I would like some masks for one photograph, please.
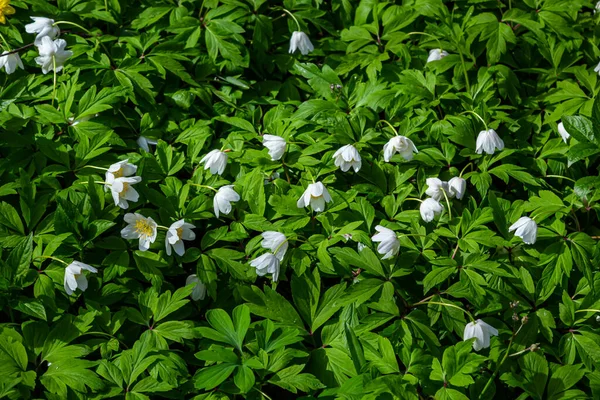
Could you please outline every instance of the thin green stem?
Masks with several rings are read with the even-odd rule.
[[[160,225],[157,225],[157,228],[163,229],[168,231],[169,229],[168,227]]]
[[[417,234],[401,234],[397,236],[398,239],[402,237],[427,237],[427,235]]]
[[[40,256],[35,256],[34,259],[40,258],[47,259],[51,259],[55,261],[57,261],[63,264],[68,266],[69,264],[62,260],[58,258],[52,256],[38,255]]]
[[[423,202],[423,200],[416,198],[405,198],[405,200],[410,200],[417,201],[421,203]]]
[[[104,0],[105,9],[108,13],[109,10],[108,9],[108,0]]]
[[[82,167],[78,170],[80,170],[84,168],[91,168],[105,171],[109,171],[108,170],[107,168],[99,167],[91,165],[86,165]]]
[[[92,33],[87,29],[78,24],[68,21],[58,21],[54,23],[53,26],[56,26],[60,24],[71,25],[77,27],[86,32],[90,34]]]
[[[448,211],[449,219],[450,220],[452,219],[451,208],[449,201],[449,199],[447,195],[445,190],[443,189],[442,188],[442,192],[446,201],[448,207]]]
[[[280,249],[285,243],[288,243],[288,239],[286,238],[287,239],[278,245],[278,246],[273,253],[273,254],[277,254],[277,253]]]
[[[508,345],[508,347],[502,360],[497,364],[496,368],[481,392],[480,393],[479,399],[482,399],[488,388],[494,380],[498,373],[502,365],[507,358],[509,354],[514,338],[517,336],[521,329],[524,325],[522,322],[521,325],[517,331],[512,335]]]
[[[465,80],[465,85],[468,93],[469,92],[470,94],[470,85],[468,75],[466,68],[464,57],[459,49],[459,53],[458,51],[461,61],[462,67]]]
[[[118,109],[119,112],[123,117],[127,123],[131,128],[133,131],[137,133],[137,131],[133,125],[130,122],[124,113],[121,109]]]
[[[598,309],[583,309],[579,310],[576,310],[575,313],[586,312],[591,312],[600,313],[600,310]]]
[[[409,36],[414,35],[422,35],[430,37],[436,40],[438,44],[440,50],[442,50],[442,46],[440,41],[436,36],[423,32],[412,32],[408,33]]]
[[[11,50],[10,46],[9,45],[4,36],[0,33],[0,38],[3,42],[6,48],[6,50],[10,52]]]
[[[292,19],[296,22],[298,29],[298,31],[302,31],[301,27],[298,20],[296,18],[291,12],[284,8],[282,8],[283,11],[292,17]]]
[[[218,190],[211,186],[198,184],[194,183],[188,182],[188,184],[194,186],[202,188],[206,188],[212,190],[216,193],[218,192]]]
[[[56,95],[57,83],[57,78],[56,63],[56,59],[54,55],[52,56],[53,68],[53,84],[52,103],[51,101],[52,106],[53,106]]]
[[[466,169],[470,166],[472,171],[473,167],[473,164],[471,162],[467,164],[461,171],[459,175],[459,177],[462,177],[463,174]]]
[[[439,302],[433,301],[423,301],[413,304],[413,306],[415,306],[427,304],[441,305],[443,306],[455,308],[460,310],[464,313],[470,318],[471,322],[475,321],[475,320],[472,314],[466,310],[460,307],[450,303]]]
[[[398,136],[398,132],[397,131],[393,126],[393,125],[386,120],[380,120],[376,123],[376,127],[379,123],[384,123],[388,125],[394,132],[396,136]]]
[[[470,113],[476,116],[484,125],[486,132],[488,129],[488,128],[487,124],[483,118],[477,113],[474,111],[468,110],[458,114],[460,115],[467,114],[465,113]]]
[[[547,178],[549,177],[556,178],[560,178],[565,179],[574,183],[576,183],[576,181],[574,179],[567,177],[559,175],[548,175],[544,176]]]

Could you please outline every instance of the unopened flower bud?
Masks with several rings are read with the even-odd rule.
[[[512,318],[514,322],[519,321],[520,318],[519,317],[517,313],[513,313]]]
[[[510,303],[510,307],[513,308],[513,309],[518,307],[519,305],[519,301],[514,301]]]
[[[330,89],[332,92],[335,88],[335,85],[334,84],[330,84]]]
[[[337,90],[341,90],[342,89],[342,85],[338,84],[337,83],[335,87]]]
[[[522,321],[521,321],[523,325],[527,323],[528,321],[528,316],[523,316],[522,319]]]

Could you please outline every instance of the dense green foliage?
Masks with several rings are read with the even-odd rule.
[[[598,75],[600,20],[590,0],[272,0],[12,0],[0,0],[2,47],[17,69],[0,80],[0,376],[0,398],[97,399],[292,399],[600,399],[600,177],[600,108]],[[56,50],[48,37],[35,46],[31,17],[51,18],[67,48]],[[287,144],[282,157],[273,161],[264,134],[283,137]],[[353,144],[362,163],[341,166],[335,151]],[[125,159],[138,169],[111,175],[102,170]],[[147,251],[133,237],[141,231],[151,234],[159,232]],[[280,232],[286,237],[267,250],[261,233]],[[307,33],[314,51],[299,33],[296,53],[288,52],[294,31]],[[120,196],[132,187],[140,194],[118,207]],[[434,180],[458,182],[466,178],[466,192]],[[189,228],[168,229],[179,219],[196,226]],[[479,140],[497,145],[481,155]],[[469,339],[474,329],[484,329],[485,338]],[[212,169],[204,156],[218,149]],[[498,138],[477,136],[492,128]],[[152,218],[159,227],[132,214]]]

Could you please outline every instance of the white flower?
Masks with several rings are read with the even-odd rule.
[[[389,162],[392,157],[395,153],[399,153],[407,161],[412,160],[413,156],[413,152],[418,153],[418,151],[415,146],[413,142],[408,138],[404,136],[395,136],[388,141],[384,146],[384,158],[385,162]]]
[[[472,338],[476,338],[473,344],[473,349],[477,351],[490,346],[490,340],[491,336],[498,336],[498,331],[494,328],[488,324],[479,319],[478,320],[468,323],[465,327],[463,336],[463,340],[468,340]]]
[[[158,141],[142,136],[140,136],[136,141],[139,147],[143,149],[145,151],[150,153],[150,149],[149,145],[156,145]]]
[[[69,117],[68,119],[69,123],[71,126],[75,126],[82,122],[85,122],[90,120],[93,118],[98,116],[99,114],[92,115],[90,114],[76,119],[73,117]]]
[[[0,57],[0,69],[5,68],[5,72],[9,75],[16,71],[17,67],[24,69],[24,66],[20,57],[18,53],[8,54],[8,51],[4,51]]]
[[[204,170],[211,168],[210,169],[211,174],[215,174],[222,175],[225,169],[227,163],[228,157],[226,153],[216,149],[210,152],[201,159],[199,163],[205,163]]]
[[[373,236],[372,239],[373,242],[380,242],[377,248],[378,253],[384,255],[381,259],[388,259],[398,254],[400,249],[400,245],[399,241],[395,232],[389,229],[379,225],[374,228],[378,233]]]
[[[442,204],[432,198],[428,198],[422,202],[420,206],[420,212],[422,219],[426,222],[432,222],[436,215],[441,214],[444,208]]]
[[[494,154],[495,149],[502,150],[504,149],[504,143],[502,139],[498,136],[494,129],[488,129],[480,132],[477,138],[476,143],[476,153],[481,155],[484,151],[488,154]]]
[[[537,234],[537,223],[532,219],[528,217],[522,217],[509,227],[509,232],[515,231],[515,236],[522,238],[523,242],[527,244],[533,244],[536,242]]]
[[[110,186],[112,196],[116,206],[118,206],[123,209],[127,209],[129,206],[128,200],[129,201],[137,202],[139,198],[139,194],[131,185],[141,182],[142,178],[138,176],[132,177],[122,177],[114,179],[114,180]]]
[[[166,250],[167,255],[171,256],[171,249],[174,249],[176,254],[180,256],[184,256],[185,250],[183,240],[194,240],[196,237],[195,233],[191,230],[195,228],[194,224],[187,223],[182,219],[170,225],[166,234],[166,238],[165,242]]]
[[[293,53],[297,50],[301,51],[302,55],[306,55],[314,50],[314,47],[311,42],[308,36],[303,32],[299,31],[295,31],[292,35],[290,41],[289,53]]]
[[[41,17],[30,17],[34,22],[29,24],[25,26],[26,33],[37,33],[34,43],[37,47],[41,44],[43,37],[49,37],[49,39],[54,39],[60,34],[60,30],[58,26],[54,26],[54,20],[49,18]]]
[[[347,241],[352,239],[352,234],[346,233],[347,234],[343,234],[342,236],[345,242],[347,242]]]
[[[302,196],[298,199],[297,204],[297,208],[302,208],[310,205],[313,210],[317,212],[324,211],[326,203],[331,202],[332,199],[328,191],[321,181],[315,183],[309,184]]]
[[[135,174],[137,170],[137,166],[128,162],[128,159],[115,163],[110,166],[105,174],[105,189],[109,188],[109,184],[110,186],[116,178],[127,177]]]
[[[360,252],[367,246],[360,242],[357,244],[357,248],[358,252]]]
[[[219,188],[217,192],[214,197],[213,203],[215,216],[218,218],[221,212],[226,215],[230,213],[232,209],[231,202],[236,202],[240,200],[240,196],[233,190],[233,185],[227,185]]]
[[[558,125],[558,131],[564,142],[567,143],[568,138],[569,140],[570,135],[566,130],[562,122],[561,121]]]
[[[333,156],[335,166],[339,167],[343,172],[347,172],[352,167],[356,173],[361,169],[361,157],[355,147],[349,144],[342,147],[335,152]]]
[[[268,249],[281,261],[282,261],[288,248],[288,242],[286,237],[284,234],[274,231],[267,231],[260,234],[263,238],[261,245],[263,248]]]
[[[272,161],[280,160],[282,157],[286,149],[286,141],[281,137],[275,135],[265,134],[263,136],[263,145],[269,150],[268,152],[271,157]]]
[[[125,213],[124,220],[129,224],[125,228],[121,230],[121,234],[122,238],[130,240],[133,239],[139,239],[139,250],[144,251],[148,250],[151,244],[156,240],[157,234],[157,223],[150,217],[147,218],[137,213]]]
[[[463,198],[463,197],[466,192],[466,180],[460,177],[452,177],[448,183],[448,187],[449,193],[451,197],[455,197],[459,200]]]
[[[438,61],[445,57],[449,55],[448,52],[445,51],[441,49],[431,49],[429,53],[428,60],[427,58],[427,63],[434,61]]]
[[[425,193],[432,198],[437,201],[444,199],[444,191],[448,196],[449,192],[448,182],[442,181],[437,178],[426,178],[426,184],[428,187]]]
[[[280,270],[280,261],[275,255],[270,253],[267,253],[251,261],[250,264],[251,266],[256,268],[257,275],[262,276],[266,275],[268,273],[272,274],[272,278],[274,282],[277,282]]]
[[[195,301],[204,300],[207,290],[206,285],[198,278],[196,274],[192,274],[187,277],[186,282],[186,286],[195,283],[194,289],[191,294],[191,298]]]
[[[47,74],[49,71],[53,71],[56,67],[56,72],[61,71],[67,59],[73,55],[73,51],[65,50],[67,44],[65,40],[61,39],[57,39],[53,41],[48,36],[44,36],[41,40],[41,42],[38,46],[39,56],[35,58],[36,63],[42,67],[43,74]]]
[[[83,273],[83,270],[87,270],[93,273],[97,273],[97,269],[86,264],[76,261],[75,260],[65,268],[64,279],[64,284],[65,292],[70,295],[78,288],[82,291],[86,290],[88,286],[88,282],[86,277]]]
[[[600,10],[600,1],[598,1],[595,6],[595,7],[593,11],[593,12],[595,15],[597,11]]]

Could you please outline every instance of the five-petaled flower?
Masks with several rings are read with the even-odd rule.
[[[529,244],[535,244],[537,237],[537,223],[532,219],[528,217],[522,217],[509,227],[509,232],[515,231],[515,236],[520,237],[524,243]]]
[[[137,202],[139,198],[139,193],[131,186],[142,181],[142,178],[138,176],[133,177],[121,177],[114,179],[110,185],[111,193],[116,206],[118,206],[123,209],[127,209],[129,206],[128,200],[129,201]]]
[[[30,17],[34,22],[31,23],[25,26],[25,31],[28,33],[37,33],[34,43],[38,47],[42,42],[42,38],[47,37],[50,39],[54,39],[59,36],[60,32],[59,27],[55,25],[55,20],[43,17]]]
[[[137,166],[128,162],[128,159],[112,164],[107,170],[105,174],[105,189],[108,189],[113,182],[116,178],[127,177],[131,176],[135,174],[137,170]]]
[[[270,155],[272,160],[275,161],[280,160],[285,152],[286,148],[286,140],[279,136],[267,134],[263,134],[263,144],[268,150],[269,155]]]
[[[288,243],[287,239],[285,235],[279,232],[271,231],[267,231],[260,234],[263,238],[261,245],[263,248],[268,249],[281,261],[282,261],[288,248]]]
[[[280,270],[280,261],[273,253],[267,253],[251,261],[250,264],[252,267],[256,268],[256,272],[258,276],[263,276],[270,273],[274,282],[277,282]]]
[[[204,170],[209,169],[211,174],[215,174],[222,175],[225,169],[228,159],[227,153],[217,149],[210,152],[201,159],[200,164],[204,163]]]
[[[430,50],[429,55],[427,61],[427,63],[434,61],[438,61],[445,57],[449,55],[447,51],[437,48],[439,49],[434,49]]]
[[[395,153],[399,153],[407,162],[413,159],[413,153],[418,153],[418,151],[411,139],[404,136],[395,136],[388,141],[384,146],[384,161],[389,162],[392,157]]]
[[[15,9],[10,5],[10,0],[0,0],[0,23],[5,24],[6,22],[6,16],[11,15],[15,13]]]
[[[240,197],[238,193],[233,189],[233,185],[226,185],[221,187],[220,187],[214,197],[213,202],[214,212],[216,217],[219,218],[220,213],[227,215],[231,212],[232,208],[231,203],[239,201]]]
[[[86,290],[88,286],[88,282],[86,277],[83,272],[85,270],[89,271],[93,273],[97,273],[97,269],[86,264],[82,263],[78,261],[74,261],[65,268],[64,277],[64,288],[67,295],[71,295],[78,287],[82,291]]]
[[[300,31],[294,31],[290,39],[289,54],[293,53],[298,49],[302,55],[306,55],[314,50],[314,47],[311,42],[308,36],[304,32]]]
[[[476,153],[481,155],[484,151],[488,154],[493,154],[497,148],[497,150],[504,150],[504,144],[503,140],[499,137],[494,129],[488,129],[480,132],[477,138],[476,143]]]
[[[376,225],[375,229],[378,233],[373,236],[372,239],[373,242],[379,242],[377,249],[378,253],[384,255],[381,259],[388,259],[398,254],[400,247],[400,243],[395,232],[392,230],[384,227],[380,225]]]
[[[10,55],[8,51],[4,51],[0,57],[0,69],[5,68],[5,72],[10,75],[16,71],[17,67],[24,69],[24,66],[20,57],[18,53],[11,53]]]
[[[126,213],[124,219],[129,225],[121,230],[121,236],[125,239],[131,240],[134,239],[139,239],[139,250],[144,251],[148,250],[151,244],[156,240],[157,234],[157,223],[150,217],[144,217],[143,215],[136,213]]]
[[[181,220],[174,222],[167,230],[165,243],[167,255],[171,256],[172,248],[178,256],[183,256],[185,252],[185,249],[183,241],[185,240],[190,241],[195,239],[196,237],[195,233],[191,229],[195,228],[194,224],[186,223],[182,218]]]
[[[186,281],[186,285],[196,284],[195,285],[191,294],[191,298],[195,301],[204,300],[206,295],[207,289],[206,285],[198,278],[196,274],[192,274],[187,277]]]
[[[466,180],[461,177],[452,177],[448,182],[448,188],[450,197],[455,197],[459,200],[463,198],[466,191]]]
[[[438,178],[426,178],[426,184],[428,187],[425,193],[432,198],[437,201],[441,201],[444,197],[444,192],[448,197],[449,191],[448,182],[442,181]]]
[[[310,205],[312,209],[316,212],[320,212],[325,210],[325,205],[333,200],[332,199],[326,187],[320,181],[318,182],[309,184],[307,188],[297,202],[297,207],[300,208],[306,207]]]
[[[420,212],[422,219],[426,222],[432,222],[436,215],[441,214],[444,208],[442,204],[432,198],[427,198],[421,203],[420,208]]]
[[[477,351],[490,346],[490,340],[491,336],[497,336],[499,332],[495,328],[479,319],[467,324],[464,329],[463,340],[468,340],[475,337],[475,341],[473,343],[473,349]]]
[[[65,40],[61,39],[52,40],[48,35],[41,38],[41,42],[38,46],[39,56],[35,58],[36,63],[42,67],[42,72],[46,74],[51,71],[55,70],[57,72],[61,71],[67,59],[73,55],[73,51],[65,50],[67,44]]]
[[[362,164],[361,157],[356,148],[352,145],[349,144],[342,147],[335,152],[333,156],[335,166],[339,167],[343,172],[347,172],[352,167],[356,173],[360,170]]]

